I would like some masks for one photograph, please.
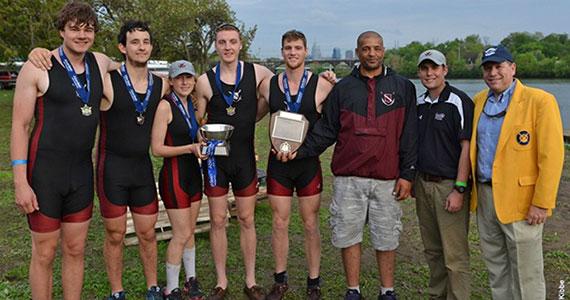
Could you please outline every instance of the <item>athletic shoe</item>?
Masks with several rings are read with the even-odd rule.
[[[308,287],[307,290],[307,299],[310,300],[320,300],[321,298],[321,287],[317,285],[316,286]]]
[[[184,287],[184,292],[188,294],[190,300],[200,300],[204,299],[205,295],[200,289],[200,285],[198,281],[195,277],[191,277],[185,282]]]
[[[112,294],[106,299],[108,300],[126,300],[126,293],[124,291],[120,291]]]
[[[183,300],[183,295],[181,290],[179,289],[181,288],[174,288],[176,289],[172,290],[170,294],[166,295],[164,295],[164,300]]]
[[[249,300],[261,300],[265,299],[266,296],[264,291],[263,290],[260,286],[254,285],[252,287],[248,288],[247,285],[245,285],[243,290]]]
[[[383,295],[379,294],[378,299],[379,300],[397,300],[397,296],[395,292],[396,291],[388,291]]]
[[[361,294],[356,290],[354,289],[348,289],[346,292],[344,299],[345,300],[361,300],[362,298]]]
[[[224,300],[227,292],[227,287],[226,289],[220,288],[222,287],[216,286],[211,292],[208,298],[208,300]]]
[[[146,293],[146,300],[163,300],[163,295],[160,288],[157,286],[153,286],[149,288]]]
[[[268,300],[280,300],[284,298],[284,293],[288,290],[288,286],[287,282],[283,282],[285,283],[274,283],[270,292],[265,299]]]

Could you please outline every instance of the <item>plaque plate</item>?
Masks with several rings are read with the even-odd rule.
[[[306,136],[308,130],[309,122],[304,116],[300,114],[282,111],[278,111],[271,116],[270,129],[270,136],[273,147],[278,151],[286,152],[293,152],[297,150],[303,142]]]

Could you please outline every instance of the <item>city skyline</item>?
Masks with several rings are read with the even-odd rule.
[[[471,34],[478,34],[483,40],[492,44],[496,44],[513,32],[541,32],[546,35],[553,33],[568,33],[570,29],[565,15],[570,9],[570,0],[547,0],[548,6],[544,1],[528,0],[507,0],[501,1],[481,0],[477,1],[457,0],[452,2],[440,0],[425,1],[395,0],[380,1],[364,0],[357,2],[334,0],[325,1],[321,0],[306,1],[292,0],[284,2],[273,0],[227,0],[239,20],[249,27],[258,24],[257,34],[250,48],[250,53],[260,58],[281,57],[280,48],[281,36],[285,31],[295,28],[305,33],[309,48],[316,43],[319,47],[323,56],[330,56],[334,47],[338,47],[343,54],[348,50],[354,50],[357,35],[366,30],[374,30],[382,34],[387,48],[393,48],[406,45],[413,41],[441,43],[458,38],[462,39]]]

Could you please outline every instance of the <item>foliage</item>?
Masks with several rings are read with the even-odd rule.
[[[108,26],[107,32],[118,32],[122,21],[130,19],[140,19],[150,21],[154,40],[154,56],[161,59],[171,61],[181,59],[186,59],[193,62],[200,73],[206,69],[211,56],[215,35],[215,30],[221,23],[230,23],[239,25],[243,38],[242,57],[246,58],[249,47],[255,36],[257,27],[247,28],[235,18],[235,14],[225,0],[172,0],[164,1],[142,0],[90,0],[100,14],[101,22]],[[107,54],[111,53],[110,49],[104,49]],[[114,48],[113,50],[117,55],[118,53]]]
[[[517,65],[517,76],[523,78],[570,78],[570,41],[567,34],[552,34],[545,36],[541,33],[514,32],[501,41],[511,52]],[[400,73],[410,77],[415,77],[417,72],[417,59],[420,53],[428,49],[437,49],[446,55],[449,71],[448,78],[481,78],[480,64],[483,49],[489,46],[487,41],[482,40],[478,35],[470,35],[463,39],[456,39],[435,45],[431,43],[422,43],[415,41],[403,47],[386,51],[385,62]]]
[[[26,59],[28,52],[35,47],[43,47],[52,48],[60,44],[60,38],[55,25],[55,18],[59,9],[68,1],[64,0],[52,0],[48,1],[36,0],[24,0],[20,1],[0,0],[0,18],[2,21],[2,26],[0,26],[0,61],[13,61]]]
[[[247,52],[257,30],[256,26],[248,28],[236,19],[235,14],[225,0],[166,0],[162,1],[146,0],[88,0],[98,13],[101,29],[97,35],[94,49],[116,58],[122,57],[117,48],[117,34],[122,23],[127,20],[134,19],[149,21],[153,34],[154,58],[171,61],[181,59],[186,59],[194,62],[199,72],[206,69],[211,58],[215,29],[222,23],[238,24],[243,36],[242,58],[247,60]],[[55,17],[66,1],[62,0],[52,1],[32,0],[16,1],[0,0],[0,17],[5,25],[0,28],[0,61],[25,59],[29,51],[35,47],[56,48],[61,42],[54,24]]]

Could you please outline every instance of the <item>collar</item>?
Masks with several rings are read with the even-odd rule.
[[[514,79],[510,86],[503,92],[499,95],[498,99],[496,98],[494,92],[489,89],[487,96],[487,99],[492,102],[497,103],[502,103],[506,100],[510,99],[511,98],[515,88],[517,80],[515,79]]]
[[[354,67],[351,73],[351,75],[364,81],[366,81],[370,79],[370,77],[363,76],[360,72],[360,65],[359,65],[355,67]],[[375,80],[379,80],[379,79],[387,76],[391,74],[392,72],[392,70],[390,68],[383,64],[382,67],[383,69],[382,73],[374,77]]]
[[[451,89],[448,81],[445,81],[445,85],[444,88],[437,99],[431,99],[429,95],[429,91],[427,90],[422,94],[423,100],[428,103],[433,104],[441,102],[446,102],[449,98],[451,91]]]

